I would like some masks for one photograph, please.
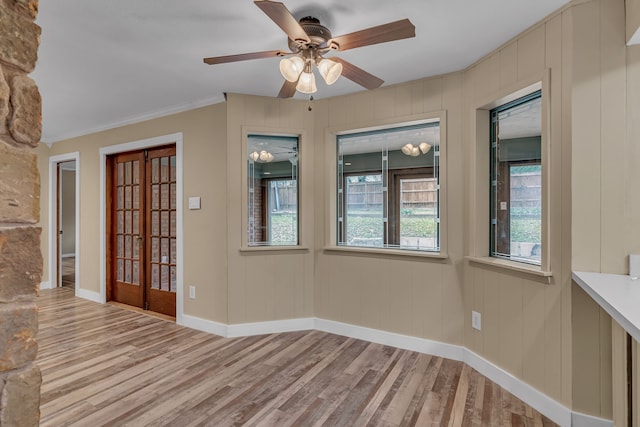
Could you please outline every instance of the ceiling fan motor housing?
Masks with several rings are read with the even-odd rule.
[[[310,17],[304,17],[299,20],[300,25],[307,34],[311,42],[298,41],[289,39],[289,47],[292,52],[297,52],[301,50],[312,49],[326,49],[328,48],[337,49],[337,47],[327,45],[332,36],[330,30],[319,23],[321,22],[316,18],[308,16]]]

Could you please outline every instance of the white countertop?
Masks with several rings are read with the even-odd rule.
[[[633,279],[627,275],[585,272],[572,272],[572,279],[579,285],[616,321],[636,340],[640,342],[640,279]]]

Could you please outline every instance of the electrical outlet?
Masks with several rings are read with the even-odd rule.
[[[189,297],[190,299],[194,299],[196,298],[195,293],[195,286],[189,286]]]
[[[472,312],[471,321],[473,329],[481,330],[481,315],[479,312],[473,311]]]

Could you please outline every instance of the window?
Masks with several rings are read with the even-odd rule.
[[[339,135],[337,139],[337,245],[363,247],[388,248],[427,251],[440,251],[439,171],[440,149],[440,121],[433,121],[428,123],[373,131]]]
[[[248,246],[294,246],[299,244],[298,217],[298,137],[255,135],[248,135],[248,223]]]
[[[529,95],[491,110],[491,136],[490,169],[491,179],[490,246],[491,256],[540,265],[541,261],[542,239],[542,194],[541,117],[541,91]]]

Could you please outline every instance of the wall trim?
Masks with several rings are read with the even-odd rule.
[[[506,390],[555,422],[563,426],[572,426],[572,411],[568,408],[560,403],[534,388],[520,379],[470,350],[465,347],[465,356],[463,361],[468,365]]]
[[[249,336],[309,330],[314,329],[315,318],[302,318],[250,323],[234,324],[225,324],[184,314],[181,325],[205,332],[214,334],[219,336],[233,338]]]
[[[227,337],[238,337],[258,335],[289,332],[317,329],[318,328],[314,328],[316,318],[298,318],[296,319],[289,319],[273,321],[236,324],[231,324],[227,326]]]
[[[69,253],[65,254],[62,254],[61,257],[64,258],[69,258],[74,257],[77,255],[74,253]]]
[[[45,141],[42,141],[50,147],[57,142],[92,134],[143,122],[167,116],[181,113],[221,103],[225,101],[225,96],[216,96],[199,101],[180,104],[160,109],[147,114],[143,114],[123,120],[117,120],[104,125],[87,128],[81,130],[52,136]]]
[[[99,148],[100,162],[100,280],[99,302],[106,303],[106,212],[106,161],[108,155],[172,144],[176,145],[177,204],[176,208],[177,218],[177,279],[176,302],[176,324],[183,324],[184,308],[184,258],[183,195],[184,191],[183,172],[183,134],[180,132],[103,147]]]
[[[315,318],[315,329],[326,332],[390,346],[460,361],[462,361],[464,356],[464,347],[429,340],[375,329],[318,318]]]
[[[49,280],[47,281],[42,281],[40,284],[40,290],[42,290],[53,289],[51,285],[51,281]]]
[[[76,288],[76,291],[75,296],[81,298],[91,301],[103,304],[104,303],[101,299],[101,297],[100,293],[84,289],[78,288]]]
[[[197,317],[184,314],[182,317],[182,322],[178,324],[201,331],[224,337],[227,337],[227,331],[228,325],[213,321]]]
[[[587,427],[614,427],[613,421],[600,418],[576,412],[573,411],[571,421],[572,419],[572,426]]]

